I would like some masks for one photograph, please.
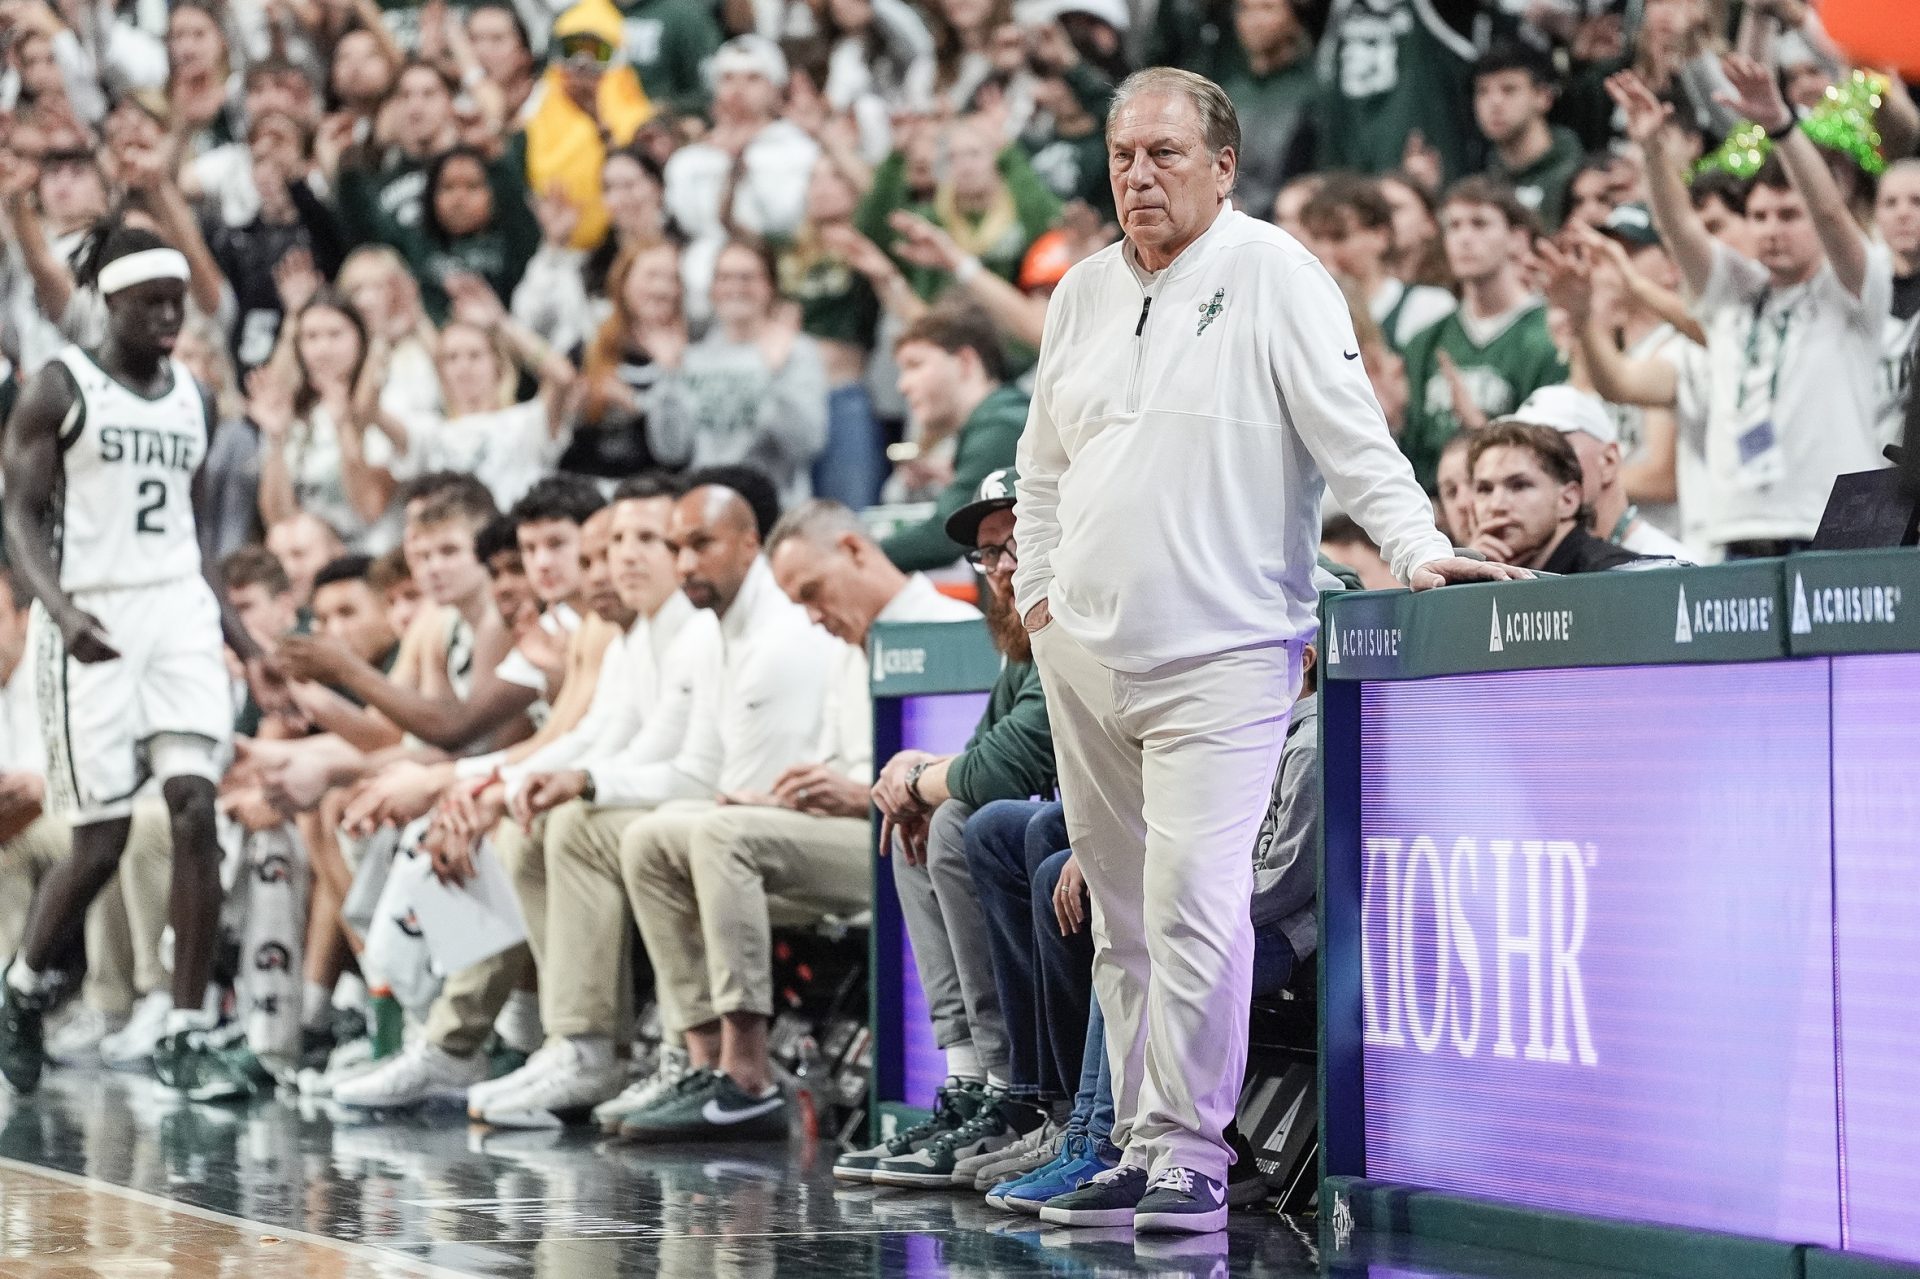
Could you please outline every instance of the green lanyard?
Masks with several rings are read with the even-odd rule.
[[[1737,409],[1744,412],[1747,398],[1748,373],[1759,365],[1759,338],[1763,314],[1772,292],[1768,290],[1762,293],[1754,305],[1753,316],[1746,341],[1737,398]],[[1795,308],[1789,307],[1782,311],[1774,323],[1776,346],[1768,389],[1769,412],[1777,401],[1778,387],[1784,360],[1787,336],[1791,327]]]
[[[1625,536],[1638,517],[1637,505],[1630,503],[1619,519],[1607,538],[1608,542],[1617,545],[1622,544]]]

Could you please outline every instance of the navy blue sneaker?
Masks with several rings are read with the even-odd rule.
[[[1155,1176],[1144,1196],[1140,1198],[1133,1219],[1136,1232],[1174,1232],[1196,1234],[1224,1230],[1228,1215],[1225,1187],[1222,1182],[1187,1168],[1168,1167]]]
[[[43,1018],[46,1005],[44,998],[25,996],[5,981],[5,964],[0,964],[0,1076],[16,1094],[31,1094],[38,1087],[45,1064]]]
[[[1145,1170],[1126,1165],[1121,1165],[1094,1177],[1079,1189],[1052,1199],[1040,1208],[1042,1222],[1073,1227],[1104,1227],[1134,1225],[1136,1209],[1147,1193],[1148,1179]]]

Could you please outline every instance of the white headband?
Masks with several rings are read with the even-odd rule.
[[[135,285],[155,280],[168,279],[186,281],[189,277],[188,261],[182,253],[172,248],[153,248],[132,253],[111,261],[102,268],[98,277],[98,287],[104,297]]]

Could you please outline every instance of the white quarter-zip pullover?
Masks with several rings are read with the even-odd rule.
[[[1316,566],[1322,481],[1378,544],[1403,582],[1420,565],[1452,554],[1372,394],[1343,296],[1318,260],[1284,231],[1225,207],[1210,228],[1162,272],[1142,273],[1122,241],[1070,269],[1049,308],[1030,415],[1018,452],[1016,600],[1023,614],[1044,597],[1055,620],[1096,659],[1111,669],[1139,674],[1184,659],[1309,638],[1317,625]]]

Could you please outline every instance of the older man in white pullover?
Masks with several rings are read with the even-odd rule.
[[[1524,576],[1524,571],[1454,557],[1373,399],[1343,297],[1318,260],[1289,235],[1230,207],[1240,136],[1232,105],[1217,85],[1189,72],[1157,68],[1135,74],[1118,91],[1107,125],[1111,183],[1126,238],[1069,271],[1048,313],[1029,420],[1019,448],[1016,591],[1046,688],[1069,830],[1094,903],[1095,984],[1106,1019],[1122,1165],[1042,1211],[1050,1223],[1198,1232],[1224,1228],[1225,1141],[1244,1072],[1252,942],[1250,848],[1256,835],[1301,677],[1301,652],[1316,623],[1315,565],[1322,477],[1413,588]]]

